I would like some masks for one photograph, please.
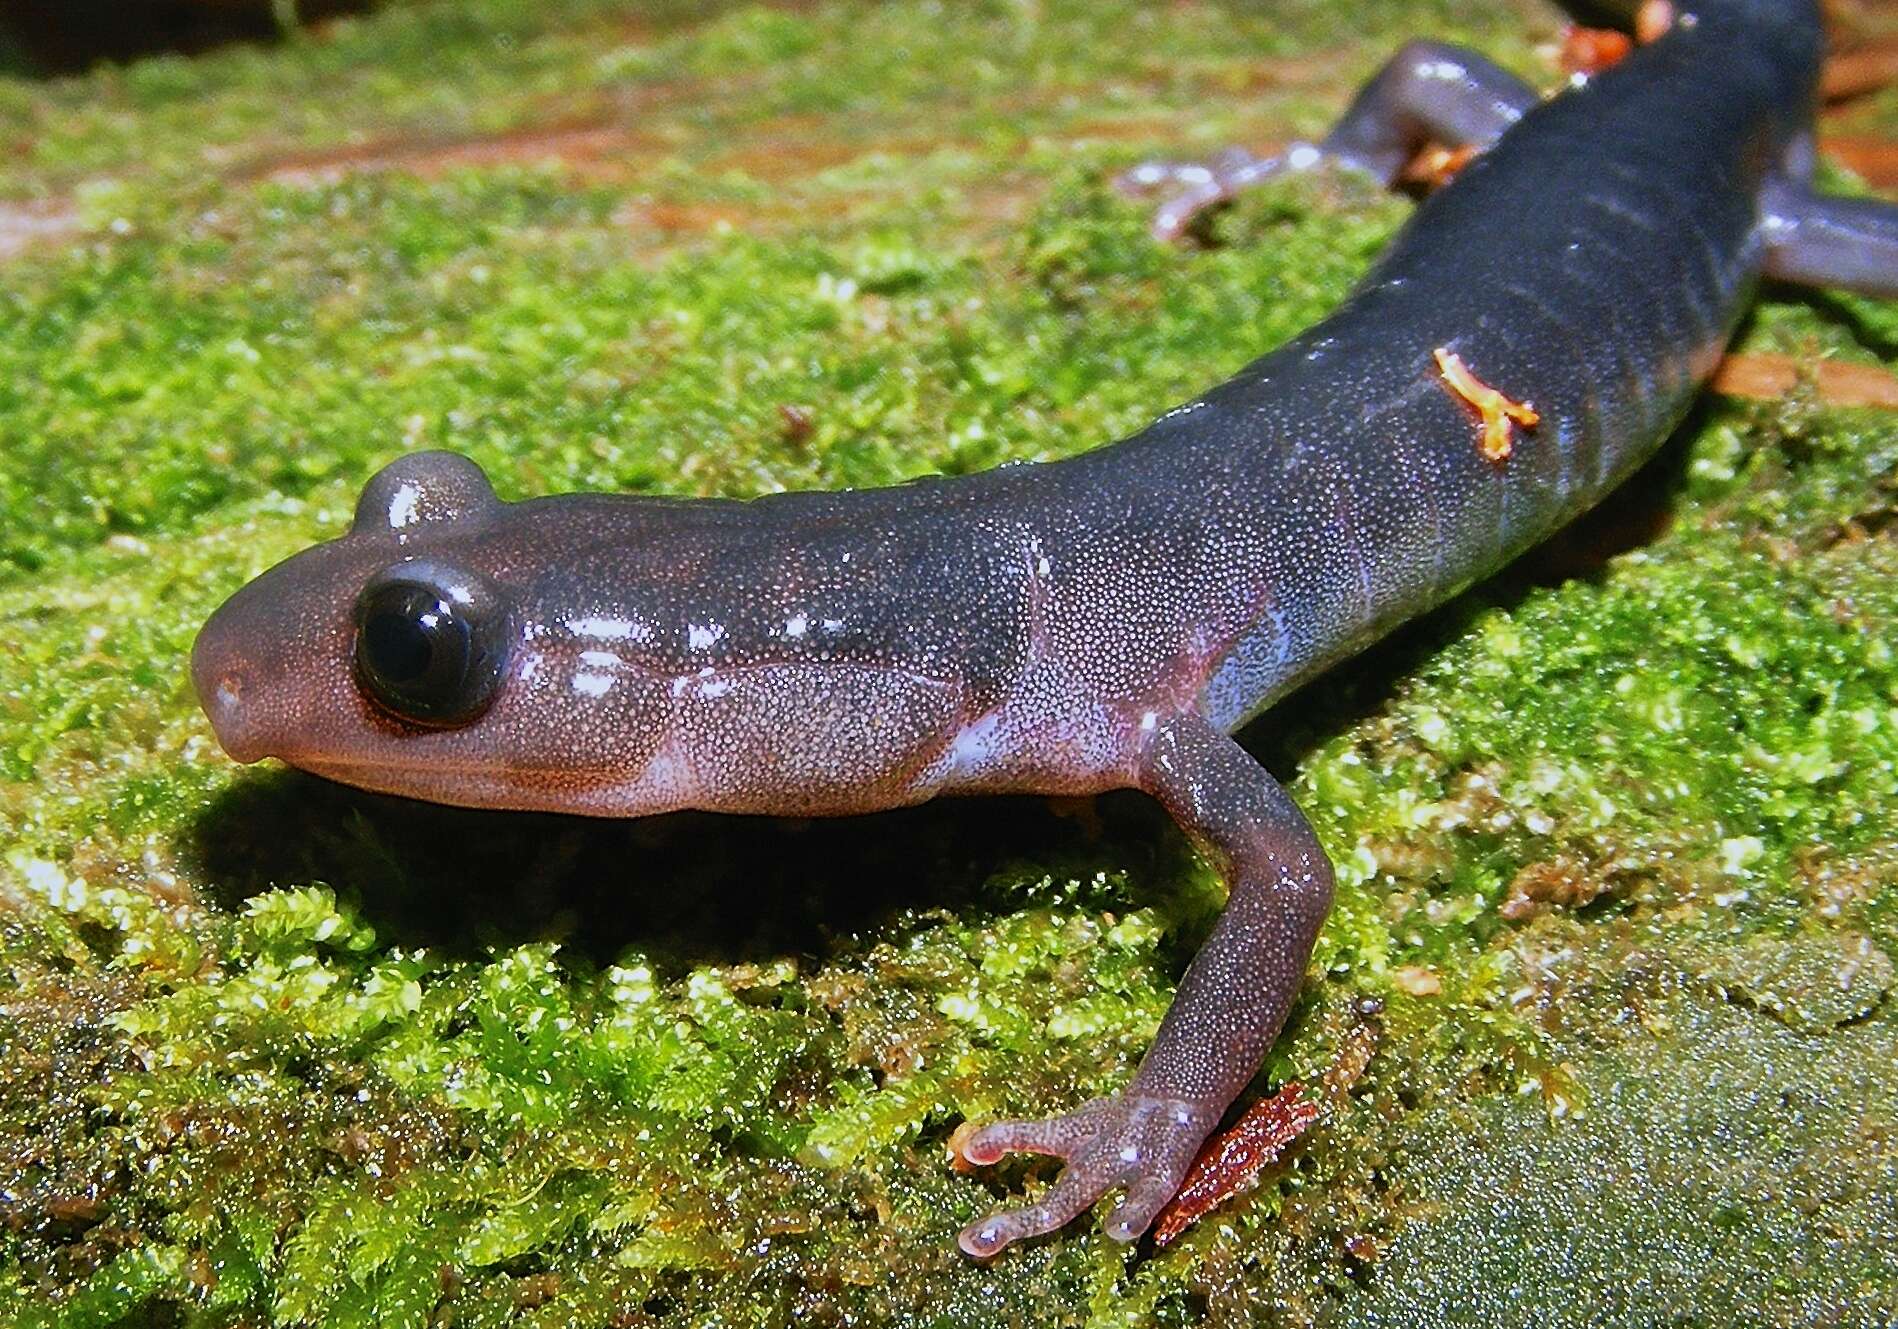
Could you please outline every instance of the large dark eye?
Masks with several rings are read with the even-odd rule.
[[[436,563],[419,560],[394,566],[372,580],[357,599],[355,661],[359,684],[372,699],[401,718],[429,726],[451,727],[472,721],[491,704],[504,671],[507,649],[506,613],[498,598],[481,578]]]

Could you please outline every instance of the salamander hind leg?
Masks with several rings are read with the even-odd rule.
[[[1770,277],[1800,285],[1844,289],[1875,297],[1898,298],[1898,205],[1876,199],[1821,196],[1802,183],[1789,179],[1768,187],[1763,203],[1766,249],[1765,272]]]
[[[1060,1178],[1038,1203],[973,1223],[959,1237],[964,1251],[984,1258],[1021,1239],[1053,1230],[1079,1215],[1115,1186],[1127,1191],[1104,1225],[1110,1237],[1127,1242],[1141,1235],[1174,1194],[1206,1137],[1259,1066],[1295,999],[1333,890],[1331,865],[1304,818],[1276,782],[1234,742],[1199,715],[1178,716],[1158,730],[1144,760],[1141,781],[1229,881],[1228,906],[1185,975],[1153,1044],[1126,1090],[1051,1120],[999,1122],[973,1133],[962,1150],[969,1161],[987,1165],[1009,1152],[1051,1153],[1067,1161]]]
[[[1165,241],[1177,238],[1198,215],[1258,183],[1284,173],[1333,165],[1368,175],[1389,187],[1415,153],[1429,141],[1457,148],[1485,149],[1540,98],[1534,89],[1482,56],[1447,43],[1420,41],[1409,43],[1363,87],[1336,126],[1319,144],[1296,143],[1279,155],[1265,159],[1236,148],[1203,163],[1150,161],[1122,175],[1119,185],[1129,193],[1166,192],[1151,224],[1154,234]]]

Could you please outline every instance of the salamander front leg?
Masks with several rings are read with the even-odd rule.
[[[1801,285],[1844,289],[1875,297],[1898,298],[1898,206],[1875,198],[1829,197],[1814,192],[1804,184],[1789,179],[1769,188],[1764,199],[1764,229],[1767,246],[1765,272],[1773,278]]]
[[[1368,175],[1389,187],[1414,154],[1429,141],[1453,147],[1486,148],[1540,99],[1534,89],[1479,55],[1450,44],[1419,40],[1408,44],[1361,90],[1343,117],[1320,144],[1294,144],[1277,157],[1259,158],[1241,149],[1230,150],[1205,163],[1153,162],[1137,166],[1119,178],[1122,189],[1135,194],[1170,189],[1153,218],[1152,229],[1157,238],[1173,240],[1205,209],[1229,200],[1246,188],[1282,173],[1333,164]]]
[[[1260,1065],[1294,1001],[1332,895],[1332,868],[1306,820],[1276,782],[1233,741],[1197,714],[1178,716],[1158,731],[1145,757],[1141,781],[1228,879],[1229,904],[1185,975],[1155,1040],[1127,1089],[1057,1119],[995,1123],[974,1133],[962,1148],[966,1159],[990,1164],[1009,1152],[1049,1153],[1067,1160],[1058,1181],[1036,1205],[990,1217],[963,1230],[959,1244],[971,1255],[986,1258],[1015,1241],[1055,1229],[1086,1210],[1111,1188],[1127,1190],[1104,1224],[1109,1237],[1125,1242],[1139,1237],[1174,1194],[1203,1141]]]

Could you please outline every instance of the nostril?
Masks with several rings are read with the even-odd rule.
[[[209,695],[201,699],[204,710],[209,717],[221,743],[234,757],[238,757],[239,737],[245,727],[242,722],[244,682],[241,674],[227,673],[219,676]]]

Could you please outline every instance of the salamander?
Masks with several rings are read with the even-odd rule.
[[[1427,198],[1335,314],[1123,441],[1065,460],[860,492],[795,492],[742,501],[582,494],[502,502],[474,462],[440,451],[399,456],[365,485],[348,532],[269,569],[218,608],[195,641],[192,680],[224,749],[240,763],[267,757],[358,787],[465,806],[633,817],[687,807],[739,813],[852,814],[959,793],[1147,791],[1224,877],[1230,896],[1127,1087],[1051,1120],[998,1122],[973,1131],[963,1153],[979,1165],[1020,1150],[1060,1156],[1061,1175],[1035,1202],[969,1225],[959,1241],[975,1257],[1059,1227],[1122,1187],[1104,1227],[1121,1241],[1145,1231],[1276,1037],[1299,988],[1333,893],[1332,865],[1294,802],[1230,734],[1316,672],[1498,568],[1611,491],[1678,423],[1720,357],[1761,276],[1898,296],[1898,208],[1814,193],[1810,118],[1823,41],[1814,0],[1695,0],[1677,5],[1666,34],[1550,100],[1461,48],[1413,42],[1363,89],[1328,137],[1280,156],[1137,168],[1132,185],[1172,191],[1153,223],[1163,237],[1252,182],[1289,170],[1349,169],[1391,184],[1426,141],[1476,152],[1448,185]]]

